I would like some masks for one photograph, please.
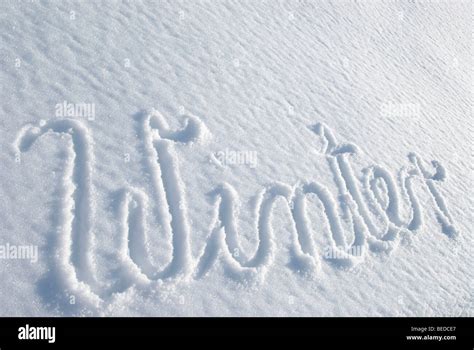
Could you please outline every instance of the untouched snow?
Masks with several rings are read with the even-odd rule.
[[[279,316],[452,316],[474,315],[473,207],[473,181],[472,54],[472,2],[442,1],[146,1],[4,1],[0,2],[0,60],[1,64],[0,171],[0,316],[58,315]],[[37,247],[37,259],[15,259],[12,252],[20,246]]]

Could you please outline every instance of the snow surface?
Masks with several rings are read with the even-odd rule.
[[[168,1],[4,1],[0,2],[1,115],[0,120],[0,245],[38,247],[38,262],[4,256],[0,261],[0,316],[56,315],[275,316],[452,316],[474,315],[473,204],[472,44],[472,1]],[[77,106],[92,106],[91,114],[81,113]],[[60,111],[65,100],[75,111]]]

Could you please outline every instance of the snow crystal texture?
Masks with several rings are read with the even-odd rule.
[[[473,204],[472,31],[472,1],[295,1],[205,1],[25,1],[0,1],[0,184],[0,316],[470,316],[474,314]]]

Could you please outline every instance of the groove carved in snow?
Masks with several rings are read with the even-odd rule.
[[[415,183],[421,183],[431,197],[436,217],[443,233],[452,238],[457,234],[445,200],[436,186],[446,178],[446,171],[438,161],[432,161],[433,173],[427,169],[420,156],[409,154],[409,166],[401,170],[396,179],[383,167],[376,165],[363,169],[361,182],[356,176],[350,159],[361,153],[354,144],[338,143],[332,131],[322,123],[311,128],[323,143],[322,154],[330,167],[338,192],[337,197],[326,187],[314,181],[292,185],[281,183],[271,184],[258,193],[257,211],[254,225],[259,242],[252,257],[246,257],[239,243],[238,211],[239,195],[231,185],[226,183],[217,186],[214,192],[214,213],[207,241],[199,256],[192,256],[191,226],[188,221],[186,191],[179,170],[179,161],[175,149],[178,145],[206,140],[211,135],[201,120],[192,115],[181,130],[172,131],[161,114],[155,109],[141,117],[141,134],[148,170],[151,175],[154,199],[157,203],[158,213],[171,240],[172,256],[167,265],[160,268],[150,263],[148,247],[149,228],[146,220],[150,199],[145,190],[131,186],[123,189],[119,217],[121,228],[120,264],[126,278],[125,289],[129,286],[197,279],[207,274],[216,261],[220,259],[229,278],[245,282],[261,280],[274,261],[276,246],[272,223],[273,209],[276,202],[281,201],[287,205],[293,228],[290,251],[293,262],[290,267],[316,276],[323,260],[313,238],[319,232],[313,232],[307,210],[307,197],[312,194],[321,202],[321,214],[328,226],[331,251],[336,258],[330,260],[338,266],[350,267],[363,261],[368,252],[391,251],[397,248],[402,233],[406,234],[418,230],[423,224],[423,214]],[[92,180],[93,168],[92,135],[80,121],[68,119],[55,119],[36,125],[27,125],[20,130],[14,146],[18,152],[27,152],[38,138],[51,133],[67,135],[66,149],[68,154],[61,185],[61,216],[56,251],[58,275],[63,287],[80,298],[86,306],[100,306],[107,295],[95,278],[94,253],[94,206]],[[352,233],[344,232],[343,217],[351,221]],[[402,206],[407,206],[409,215],[403,218]],[[386,193],[379,193],[381,181]],[[347,242],[347,237],[352,237],[351,242]]]

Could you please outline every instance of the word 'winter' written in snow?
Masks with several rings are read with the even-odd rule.
[[[8,242],[4,245],[0,245],[0,259],[10,260],[19,259],[29,260],[35,264],[38,260],[38,247],[33,245],[26,246],[24,245],[10,245]]]
[[[215,153],[216,159],[223,165],[249,165],[251,169],[257,166],[257,151],[238,151],[226,149],[223,151],[219,151]]]
[[[18,339],[23,340],[48,340],[48,343],[55,343],[55,327],[39,327],[29,326],[29,324],[25,324],[27,326],[18,328]]]
[[[64,101],[55,105],[55,113],[56,117],[81,117],[88,118],[88,120],[95,120],[95,103],[72,103]]]
[[[201,142],[209,136],[204,125],[197,117],[190,116],[182,129],[174,131],[169,128],[163,116],[155,109],[151,113],[143,113],[139,120],[149,172],[152,176],[166,229],[171,236],[172,257],[167,266],[157,273],[157,267],[142,263],[141,259],[148,256],[147,191],[129,186],[124,189],[120,206],[121,237],[120,252],[122,267],[131,278],[128,285],[186,277],[198,279],[206,275],[220,258],[226,269],[237,278],[260,280],[275,261],[276,246],[272,218],[277,201],[285,203],[295,230],[291,240],[292,259],[299,270],[313,274],[321,271],[320,251],[308,216],[309,196],[320,201],[321,213],[327,223],[325,238],[328,245],[325,256],[338,266],[350,268],[364,261],[370,251],[388,253],[397,248],[404,237],[421,229],[429,210],[433,210],[442,231],[447,237],[454,239],[459,233],[438,185],[445,181],[447,172],[438,161],[427,162],[415,153],[408,153],[408,163],[394,176],[386,169],[376,164],[362,169],[362,176],[358,176],[352,160],[360,154],[359,147],[350,143],[339,143],[330,128],[320,122],[309,129],[316,135],[321,145],[317,151],[331,171],[338,191],[335,195],[324,185],[312,179],[300,181],[293,185],[279,182],[272,183],[258,193],[255,209],[255,228],[259,243],[254,256],[246,259],[234,253],[241,251],[238,241],[238,222],[239,197],[237,191],[225,181],[213,190],[214,211],[207,242],[199,256],[192,255],[192,223],[188,220],[186,194],[180,174],[179,161],[173,144]],[[28,124],[20,130],[14,145],[16,154],[28,151],[36,139],[52,133],[67,134],[72,142],[67,145],[70,161],[64,171],[63,186],[72,189],[62,200],[66,204],[62,213],[63,246],[59,246],[58,263],[67,279],[63,282],[75,293],[81,293],[90,306],[100,307],[105,301],[91,289],[96,286],[94,275],[92,218],[94,207],[92,178],[93,166],[92,138],[81,121],[70,119],[53,119],[36,125]],[[239,152],[226,150],[216,154],[223,164],[257,164],[256,152]],[[421,205],[420,190],[431,197],[431,206]],[[214,152],[212,161],[219,162]],[[79,265],[72,258],[77,254]]]

